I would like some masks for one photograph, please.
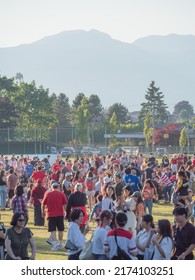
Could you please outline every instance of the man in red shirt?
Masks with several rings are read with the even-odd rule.
[[[31,177],[29,178],[32,179],[34,183],[37,183],[38,180],[41,180],[43,182],[46,175],[45,172],[42,171],[42,167],[40,166],[38,166],[37,170],[33,172]]]
[[[64,222],[65,212],[67,204],[67,200],[65,195],[64,193],[60,191],[59,184],[55,182],[55,183],[52,184],[52,190],[45,193],[44,197],[42,201],[42,216],[45,217],[45,207],[46,209],[46,216],[48,220],[48,231],[51,232],[51,237],[52,243],[51,243],[53,246],[51,250],[55,251],[59,250],[63,248],[63,240]],[[56,228],[58,231],[58,245],[57,243],[56,232]]]

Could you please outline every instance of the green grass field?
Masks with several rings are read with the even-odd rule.
[[[51,251],[52,246],[47,243],[46,242],[46,241],[49,236],[49,234],[47,230],[47,220],[44,227],[38,227],[33,225],[33,208],[31,205],[29,208],[29,221],[27,226],[31,229],[34,235],[35,240],[37,248],[36,259],[37,260],[66,260],[67,258],[67,251],[64,249],[60,251]],[[172,213],[173,205],[163,205],[161,201],[159,202],[161,203],[155,203],[153,208],[153,212],[154,222],[157,223],[158,219],[162,219],[166,218],[170,220],[171,223],[173,223],[173,218]],[[5,223],[4,224],[6,228],[10,227],[10,224],[11,218],[13,214],[11,210],[7,210],[5,211],[1,211],[1,221]],[[87,238],[89,239],[96,226],[96,223],[91,222],[90,225],[91,231],[88,233]],[[67,230],[67,221],[65,221],[65,225],[64,240],[65,242]]]

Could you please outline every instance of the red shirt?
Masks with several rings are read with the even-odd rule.
[[[49,191],[45,193],[42,203],[43,206],[44,204],[47,208],[47,217],[51,217],[64,216],[65,214],[64,205],[67,205],[67,201],[66,197],[64,193],[57,190],[52,190],[54,191]]]
[[[39,187],[35,186],[34,186],[32,190],[31,197],[32,199],[33,197],[33,205],[41,205],[40,199],[41,200],[42,200],[44,196],[45,191],[46,193],[46,188],[42,186]]]
[[[32,178],[34,182],[36,182],[40,179],[42,181],[43,181],[46,175],[43,171],[39,170],[34,172],[33,173],[31,177]]]

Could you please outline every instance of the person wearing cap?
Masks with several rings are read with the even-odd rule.
[[[67,204],[67,200],[65,195],[64,193],[60,191],[59,185],[57,182],[52,184],[52,190],[47,192],[45,192],[43,199],[41,203],[42,212],[42,216],[45,217],[45,208],[46,210],[46,216],[48,220],[48,230],[51,234],[51,240],[50,240],[53,246],[51,250],[55,251],[59,250],[63,248],[63,242],[64,222],[65,212]],[[57,244],[56,229],[58,230],[58,242]]]
[[[194,248],[195,250],[195,228],[192,224],[188,222],[187,217],[188,214],[186,208],[182,207],[177,207],[173,210],[173,214],[175,219],[176,224],[174,225],[173,226],[173,235],[174,247],[174,251],[173,255],[171,259],[174,260],[193,260],[194,257],[193,252]]]
[[[44,226],[44,217],[42,217],[41,206],[41,202],[43,198],[46,191],[46,188],[42,185],[42,181],[39,179],[38,178],[36,185],[34,185],[32,189],[30,198],[30,202],[34,207],[34,226]]]
[[[68,199],[71,193],[71,191],[73,187],[72,180],[71,182],[72,178],[72,175],[73,177],[72,173],[68,172],[65,174],[65,179],[63,180],[62,185],[63,191],[68,201]]]

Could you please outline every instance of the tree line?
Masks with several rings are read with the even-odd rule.
[[[159,87],[156,87],[154,80],[151,82],[145,94],[145,100],[141,105],[141,110],[136,113],[136,119],[132,118],[135,112],[130,112],[126,106],[120,103],[115,103],[107,108],[104,108],[98,95],[92,94],[87,98],[84,93],[78,93],[71,105],[68,96],[64,93],[57,94],[50,92],[42,86],[37,87],[35,81],[29,83],[25,82],[21,73],[17,73],[15,77],[9,78],[5,76],[0,76],[0,129],[9,128],[26,131],[26,136],[31,139],[32,129],[37,129],[44,128],[48,131],[55,128],[76,127],[77,138],[82,143],[87,143],[89,135],[86,132],[88,128],[93,129],[97,135],[101,135],[105,132],[114,134],[117,133],[143,132],[146,137],[146,144],[151,146],[152,136],[155,136],[155,141],[159,143],[167,132],[176,134],[181,131],[181,124],[186,127],[188,121],[188,128],[190,123],[193,127],[194,117],[193,106],[187,101],[180,101],[174,107],[173,115],[167,110],[168,106],[164,103],[164,96]],[[46,132],[41,136],[46,139],[49,137],[49,132]]]

